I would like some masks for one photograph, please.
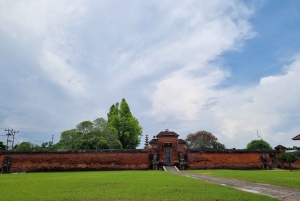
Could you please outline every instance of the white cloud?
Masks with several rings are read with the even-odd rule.
[[[66,32],[67,27],[78,23],[77,18],[84,13],[85,7],[82,1],[73,1],[71,5],[68,1],[14,1],[10,2],[6,1],[1,3],[0,22],[0,30],[2,30],[15,40],[19,41],[19,43],[26,43],[30,40],[30,45],[34,47],[38,46],[40,54],[35,56],[36,59],[40,64],[41,69],[45,71],[45,73],[53,82],[58,84],[68,92],[83,95],[84,93],[83,76],[79,74],[74,66],[67,64],[68,57],[70,57],[66,41],[72,38]],[[32,48],[32,47],[27,47],[29,52]]]
[[[48,43],[46,43],[43,48],[39,63],[43,70],[45,70],[45,73],[49,75],[49,76],[53,81],[53,82],[58,84],[68,93],[70,93],[76,95],[87,95],[87,93],[86,88],[84,83],[85,79],[83,75],[81,75],[74,69],[72,65],[67,64],[68,57],[65,53],[60,51],[56,49],[58,47],[51,47],[52,45]]]
[[[129,63],[124,64],[129,65],[129,69],[124,69],[118,80],[118,84],[142,76],[154,75],[159,76],[155,72],[167,70],[169,73],[180,68],[187,68],[196,70],[203,68],[203,64],[207,63],[226,51],[239,48],[244,40],[253,36],[254,34],[251,30],[251,26],[246,22],[252,11],[235,1],[227,1],[226,3],[218,1],[203,2],[195,1],[190,1],[177,4],[165,6],[165,2],[160,5],[165,14],[157,23],[154,28],[150,33],[144,35],[143,40],[147,41],[152,40],[156,42],[150,44],[139,52],[131,52],[131,54],[125,54],[128,62],[128,55],[132,57]],[[120,61],[123,61],[124,55],[120,55]]]
[[[300,119],[300,108],[298,107],[300,100],[299,78],[300,74],[300,59],[298,58],[289,66],[285,67],[285,71],[282,75],[272,76],[261,78],[260,83],[246,88],[240,88],[232,87],[228,89],[217,89],[209,86],[210,80],[215,80],[217,85],[222,83],[222,79],[213,79],[214,76],[202,82],[198,82],[204,78],[182,75],[180,82],[176,82],[176,78],[173,76],[173,82],[167,82],[171,79],[167,79],[157,85],[158,89],[155,93],[153,103],[156,116],[161,117],[170,118],[183,123],[176,126],[187,132],[195,132],[202,129],[207,128],[216,133],[221,140],[225,141],[228,145],[243,148],[251,140],[257,138],[256,132],[258,131],[260,136],[272,144],[288,141],[299,132],[299,128],[298,123]],[[203,121],[203,119],[209,119],[209,121]],[[207,103],[210,107],[206,108]],[[217,102],[214,101],[217,96]]]
[[[222,65],[212,64],[213,61],[218,60],[219,56],[226,51],[240,48],[243,41],[254,35],[251,29],[251,26],[246,22],[252,11],[247,9],[240,4],[234,1],[230,1],[223,4],[217,1],[213,1],[209,3],[199,3],[202,5],[198,7],[198,12],[189,12],[189,9],[193,9],[194,5],[181,5],[173,9],[170,13],[177,13],[170,16],[167,21],[176,22],[184,18],[185,24],[183,31],[184,35],[181,34],[169,43],[164,43],[162,48],[160,48],[143,61],[148,61],[146,65],[139,63],[139,66],[145,66],[149,71],[158,68],[164,67],[167,60],[171,61],[180,66],[180,70],[176,70],[169,69],[169,74],[156,83],[156,88],[152,96],[153,102],[153,113],[163,119],[178,116],[182,119],[196,120],[200,111],[205,107],[210,107],[217,100],[216,97],[222,96],[224,93],[215,94],[213,88],[225,80],[229,73],[222,69]]]

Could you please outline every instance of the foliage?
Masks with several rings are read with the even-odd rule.
[[[108,118],[108,122],[118,131],[118,138],[120,141],[124,149],[135,149],[140,143],[140,139],[142,135],[142,128],[139,124],[138,120],[133,116],[130,110],[129,106],[124,98],[123,98],[120,105],[119,105],[118,101],[116,104],[112,105],[108,114],[107,113]]]
[[[298,159],[299,161],[299,157],[292,153],[288,152],[282,152],[284,153],[280,153],[278,156],[278,160],[284,164],[284,163],[288,163],[290,167],[291,172],[292,171],[292,167],[291,164],[297,161]]]
[[[20,201],[35,200],[53,200],[57,201],[70,200],[75,201],[84,200],[88,201],[103,200],[133,200],[137,201],[142,200],[201,200],[211,201],[220,200],[226,201],[249,200],[265,201],[278,200],[270,197],[250,193],[219,185],[213,184],[203,181],[184,177],[174,174],[167,174],[162,171],[92,171],[88,172],[65,172],[39,173],[16,174],[12,175],[6,174],[1,174],[1,193],[1,200],[16,200]]]
[[[5,150],[6,147],[2,141],[0,141],[0,150]]]
[[[54,146],[59,149],[118,149],[122,148],[120,141],[118,139],[117,130],[110,126],[107,121],[102,118],[98,118],[94,122],[86,121],[82,122],[77,125],[75,129],[67,130],[62,132],[59,143]]]
[[[40,147],[41,147],[42,150],[50,150],[54,148],[53,143],[54,142],[50,141],[48,142],[43,142]]]
[[[40,148],[39,146],[34,144],[30,142],[23,142],[14,146],[14,150],[19,151],[28,151],[35,150],[39,150]]]
[[[291,187],[300,189],[300,171],[296,171],[292,172],[283,170],[274,170],[270,171],[260,170],[251,171],[247,170],[212,170],[206,169],[208,170],[195,170],[187,171],[194,174],[208,175],[209,176],[225,178],[236,179],[240,180],[253,182],[260,183],[272,184],[273,185]]]
[[[212,133],[205,131],[201,130],[203,131],[199,131],[193,134],[188,134],[186,140],[188,149],[225,149],[225,145],[217,141],[218,140]]]
[[[247,144],[247,145],[246,149],[251,150],[257,150],[255,149],[262,150],[272,150],[272,148],[269,144],[269,143],[261,139],[259,140],[253,140]]]
[[[300,150],[300,147],[294,146],[292,148],[290,147],[285,149],[288,150]]]
[[[90,132],[94,129],[93,123],[89,121],[84,121],[82,122],[76,126],[77,131],[83,134],[86,134]]]
[[[225,145],[219,142],[216,142],[216,148],[219,149],[226,149]]]

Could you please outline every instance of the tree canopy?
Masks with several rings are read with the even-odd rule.
[[[272,150],[272,148],[269,144],[269,143],[261,139],[259,140],[253,140],[247,144],[247,145],[246,149],[251,150]]]
[[[283,163],[288,163],[290,167],[291,172],[292,170],[292,166],[291,164],[297,161],[298,159],[299,161],[299,157],[292,153],[288,152],[282,152],[284,153],[280,153],[278,156],[278,160]]]
[[[130,110],[129,106],[124,98],[123,98],[120,105],[117,101],[117,103],[112,105],[108,114],[107,115],[108,119],[108,123],[112,125],[117,131],[118,135],[118,139],[119,139],[124,149],[135,149],[140,143],[140,139],[142,135],[142,128],[139,124],[138,120],[133,116]]]
[[[0,150],[5,150],[6,147],[2,141],[0,141]]]
[[[294,146],[293,147],[289,147],[285,149],[287,150],[300,150],[300,147]]]
[[[117,130],[109,124],[106,120],[102,118],[98,118],[92,122],[88,121],[84,121],[78,124],[74,129],[63,131],[61,134],[60,141],[56,146],[65,149],[118,149],[123,148],[118,138]]]
[[[14,150],[21,151],[29,151],[37,149],[39,149],[39,146],[36,145],[30,142],[23,142],[14,146]]]
[[[215,135],[209,132],[205,131],[201,130],[203,131],[199,131],[193,134],[188,134],[186,140],[188,149],[225,149],[225,145],[220,143],[216,137],[215,136]]]

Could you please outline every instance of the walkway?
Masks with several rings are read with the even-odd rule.
[[[194,174],[186,172],[179,171],[173,167],[169,166],[165,166],[167,171],[172,173],[177,174],[188,177],[207,181],[209,182],[218,184],[234,188],[240,190],[246,191],[248,192],[260,194],[275,198],[282,200],[291,201],[300,201],[300,191],[296,189],[285,187],[276,186],[267,184],[249,182],[245,181],[231,179],[219,178],[201,175],[199,174]]]

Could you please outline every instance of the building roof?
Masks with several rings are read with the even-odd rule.
[[[294,140],[300,140],[300,134],[298,135],[291,139]]]
[[[276,150],[285,149],[287,148],[282,145],[278,145],[274,148]]]
[[[148,143],[151,144],[157,144],[158,143],[157,139],[153,139]]]
[[[169,137],[174,136],[174,137],[178,137],[179,135],[173,131],[169,131],[167,128],[165,131],[161,131],[157,136],[157,137],[161,137],[164,136],[165,138],[165,136]]]
[[[178,144],[186,144],[187,142],[186,141],[182,139],[178,139]]]

